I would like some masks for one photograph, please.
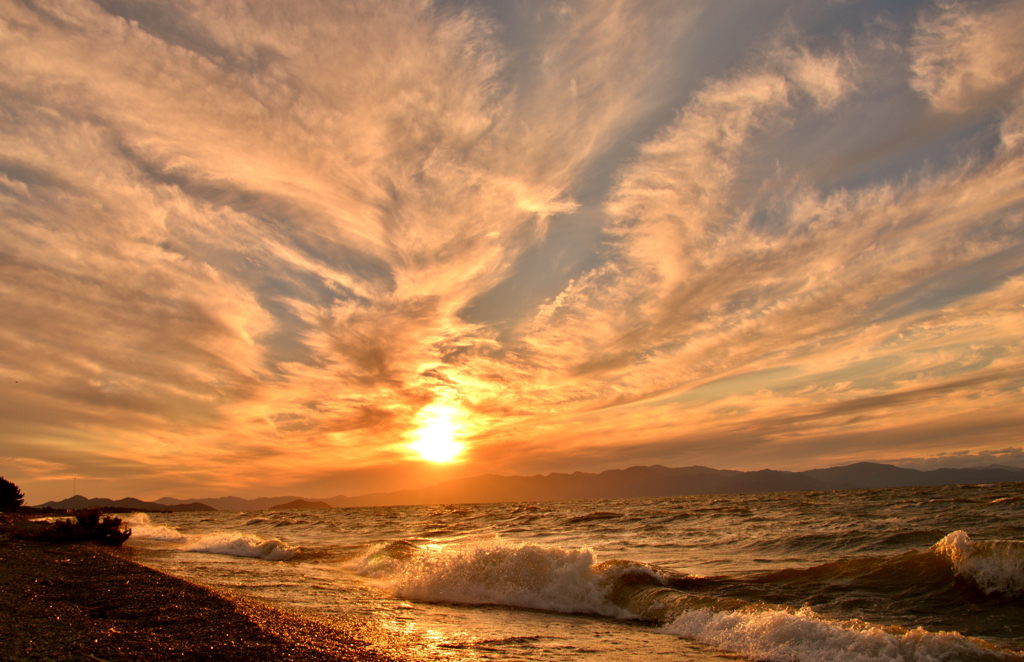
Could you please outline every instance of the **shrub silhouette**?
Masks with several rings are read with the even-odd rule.
[[[13,483],[0,476],[0,512],[8,512],[13,511],[20,507],[24,501],[24,496],[20,489]]]
[[[76,521],[66,520],[59,520],[44,529],[36,535],[35,539],[42,542],[57,543],[71,543],[87,541],[95,541],[106,545],[119,546],[131,536],[131,528],[121,529],[121,519],[114,517],[105,517],[100,521],[101,512],[98,508],[76,513]]]

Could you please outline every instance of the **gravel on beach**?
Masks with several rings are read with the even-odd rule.
[[[49,545],[8,539],[0,541],[0,660],[98,660],[105,662],[136,660],[206,660],[250,662],[293,661],[313,662],[343,660],[383,662],[410,659],[383,640],[373,641],[374,634],[355,623],[321,620],[275,609],[259,602],[228,596],[131,562],[131,551],[105,548],[91,544]]]

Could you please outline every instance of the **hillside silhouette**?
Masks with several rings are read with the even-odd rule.
[[[151,503],[133,499],[109,500],[78,497],[41,505],[47,507],[75,509],[89,507],[137,507],[141,510],[252,510],[323,507],[354,507],[502,502],[545,501],[781,492],[887,488],[1024,481],[1024,469],[1002,466],[979,468],[950,468],[922,471],[883,464],[863,462],[845,466],[796,472],[769,470],[750,471],[720,470],[702,466],[671,468],[663,466],[638,466],[595,473],[576,472],[529,476],[484,475],[447,481],[427,488],[352,496],[341,495],[318,500],[289,496],[248,499],[233,497],[202,498],[185,500],[165,497]]]

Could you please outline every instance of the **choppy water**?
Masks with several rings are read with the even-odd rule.
[[[403,637],[424,656],[442,659],[565,660],[716,659],[727,651],[751,660],[1024,660],[1024,483],[998,485],[562,502],[365,508],[322,511],[272,511],[130,515],[133,535],[129,542],[147,565],[198,582],[255,596],[283,606],[356,616]]]

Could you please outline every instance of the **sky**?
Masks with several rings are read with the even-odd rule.
[[[79,494],[120,498],[300,495],[320,498],[422,487],[460,476],[588,471],[646,465],[799,470],[872,460],[917,467],[1024,463],[1024,2],[519,0],[358,0],[290,3],[231,0],[0,0],[0,471],[35,503]]]

